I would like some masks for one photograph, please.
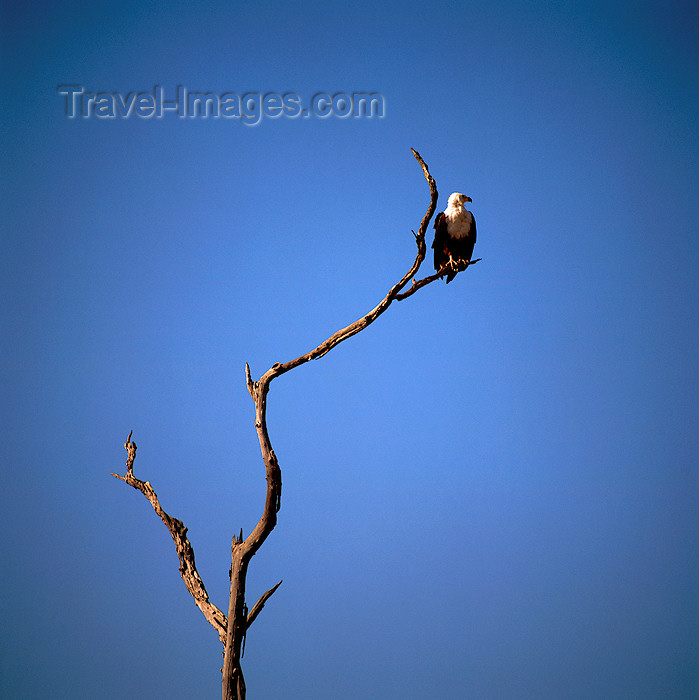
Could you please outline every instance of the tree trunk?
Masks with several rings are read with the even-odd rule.
[[[245,587],[247,568],[247,560],[243,558],[245,544],[234,537],[232,547],[231,582],[228,617],[228,626],[226,636],[222,686],[222,700],[245,700],[246,690],[241,664],[241,650],[247,627],[247,612],[245,602]]]

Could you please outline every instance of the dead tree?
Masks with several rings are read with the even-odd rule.
[[[276,363],[257,381],[253,381],[248,363],[245,367],[247,388],[255,404],[255,424],[266,472],[267,487],[264,508],[261,518],[250,534],[243,539],[243,531],[231,541],[230,596],[227,616],[210,601],[205,586],[196,569],[193,548],[187,537],[187,529],[181,521],[168,515],[162,508],[155,492],[149,482],[136,478],[132,472],[137,448],[130,433],[124,446],[127,451],[126,474],[122,476],[111,474],[142,492],[171,533],[180,562],[179,570],[187,588],[205,617],[216,630],[224,647],[224,659],[222,685],[222,700],[245,700],[246,690],[241,664],[243,644],[247,631],[269,598],[277,589],[281,581],[261,596],[252,608],[248,610],[245,597],[246,574],[250,561],[275,527],[281,503],[281,471],[269,437],[266,419],[266,400],[272,380],[311,360],[319,359],[340,343],[363,330],[385,312],[393,302],[406,299],[421,288],[454,270],[447,266],[417,282],[414,278],[426,256],[425,234],[437,205],[438,193],[435,182],[418,152],[411,150],[421,167],[430,189],[430,204],[417,232],[413,232],[417,247],[417,254],[414,262],[402,278],[394,284],[377,306],[353,323],[338,331],[311,351],[286,363]],[[479,260],[475,260],[462,265],[461,270]]]

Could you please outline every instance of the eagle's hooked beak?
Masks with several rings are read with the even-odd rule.
[[[468,202],[472,202],[472,200],[469,196],[465,196],[464,201]]]

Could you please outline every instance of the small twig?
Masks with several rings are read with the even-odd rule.
[[[246,362],[245,366],[246,382],[247,388],[252,398],[254,399],[254,393],[256,386],[256,382],[253,381],[251,375],[249,364]]]
[[[127,439],[127,440],[124,444],[124,446],[127,451],[127,461],[126,465],[127,469],[127,475],[133,475],[133,466],[135,458],[137,447],[135,443],[131,441],[133,430],[131,430]]]
[[[262,595],[247,615],[246,625],[248,629],[264,606],[266,602],[274,593],[283,581],[281,579],[276,585]]]

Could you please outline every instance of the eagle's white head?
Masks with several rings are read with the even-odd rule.
[[[449,196],[448,203],[448,208],[453,210],[463,208],[466,202],[472,202],[471,198],[461,193],[455,192]]]
[[[458,239],[469,235],[474,222],[472,213],[464,207],[466,202],[472,202],[471,198],[461,193],[454,192],[449,196],[447,209],[444,212],[447,227],[447,231],[450,236]]]

